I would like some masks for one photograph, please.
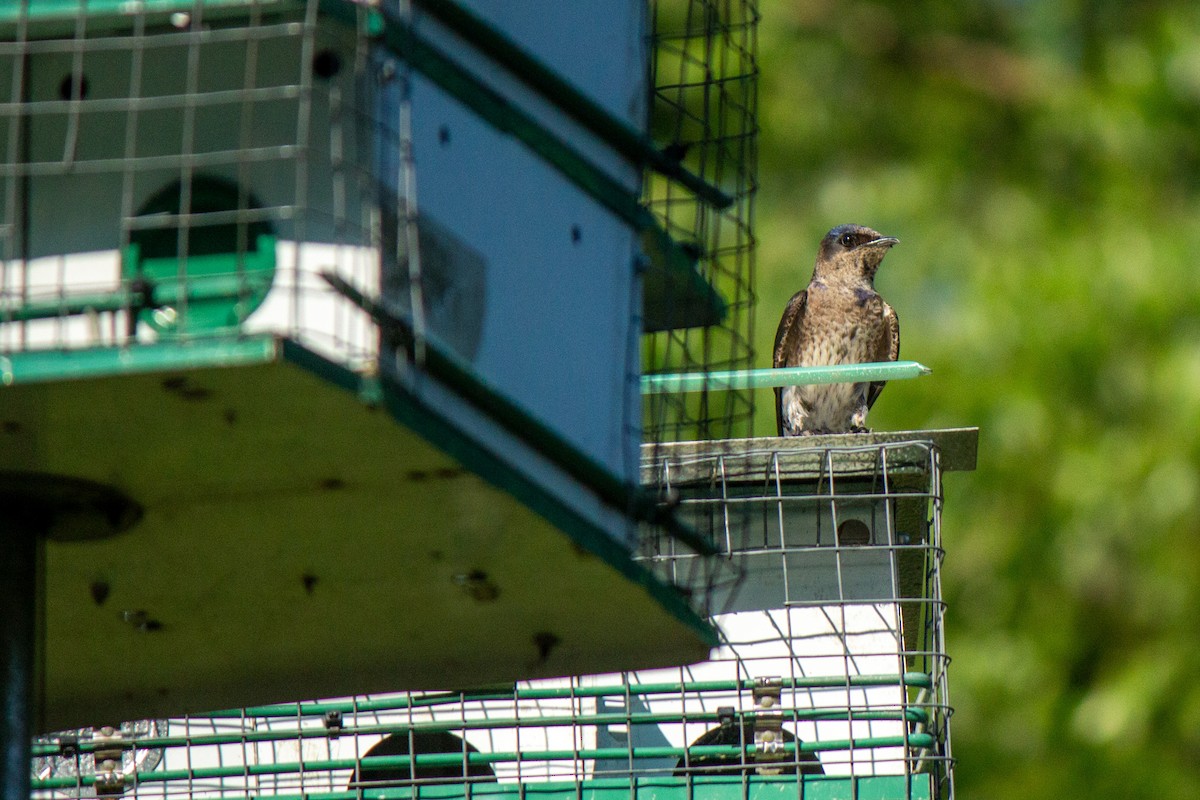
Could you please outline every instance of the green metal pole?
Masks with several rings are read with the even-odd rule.
[[[932,373],[929,368],[915,361],[895,361],[813,367],[795,367],[704,372],[648,374],[641,377],[642,394],[692,392],[710,390],[772,388],[785,386],[880,381],[914,378]]]

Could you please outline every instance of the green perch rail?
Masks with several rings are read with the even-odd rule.
[[[663,373],[643,375],[641,381],[641,392],[646,394],[769,388],[786,386],[897,380],[918,377],[932,372],[929,368],[915,361],[896,361],[808,367],[795,367],[683,373]]]
[[[226,718],[239,719],[245,716],[289,718],[300,716],[319,717],[330,711],[353,713],[392,711],[424,706],[455,705],[463,702],[493,700],[500,701],[570,699],[585,697],[631,696],[644,697],[649,695],[752,690],[757,683],[753,680],[737,680],[693,681],[604,685],[600,686],[536,686],[462,692],[448,692],[418,696],[403,695],[367,700],[343,700],[300,704],[288,703],[215,712],[202,715],[207,718]],[[933,687],[933,678],[929,673],[911,671],[901,674],[834,676],[806,676],[780,679],[781,688],[801,690],[845,687],[869,687],[898,685],[928,689]]]
[[[647,725],[690,723],[722,723],[725,718],[718,712],[688,713],[685,718],[679,713],[611,713],[546,716],[524,719],[513,717],[365,725],[343,725],[337,729],[337,735],[406,735],[410,733],[451,733],[460,736],[466,731],[523,728],[543,729],[580,726]],[[121,743],[123,750],[240,744],[277,741],[282,737],[278,730],[267,729],[213,734],[177,736],[139,736]],[[837,709],[788,709],[783,712],[786,721],[822,721],[905,722],[929,726],[932,717],[928,709],[915,707],[882,711],[866,711],[844,707]],[[330,738],[330,730],[324,727],[311,726],[286,734],[288,740]],[[63,757],[65,750],[60,742],[42,742],[33,744],[34,757]],[[80,753],[92,753],[101,749],[113,749],[111,741],[78,740],[70,742],[69,747]],[[742,721],[753,722],[756,717],[755,711],[737,714]],[[537,758],[531,753],[525,756],[532,761]]]
[[[137,781],[143,784],[176,781],[196,781],[255,776],[296,774],[301,772],[351,770],[359,768],[406,769],[413,767],[459,767],[465,763],[470,764],[587,759],[672,758],[737,757],[744,756],[750,761],[762,748],[748,742],[744,748],[739,745],[694,745],[686,748],[669,746],[583,748],[575,750],[560,750],[486,753],[460,752],[318,760],[312,759],[303,762],[267,763],[152,771],[138,774]],[[926,733],[910,733],[905,735],[824,741],[782,743],[778,749],[787,755],[804,752],[901,747],[927,749],[937,745],[935,737]],[[95,776],[71,776],[31,781],[34,790],[63,789],[95,785]]]

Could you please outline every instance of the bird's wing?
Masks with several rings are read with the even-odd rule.
[[[807,290],[801,290],[791,298],[781,318],[775,339],[773,355],[773,367],[796,366],[788,361],[788,356],[796,352],[801,326],[807,303]]]
[[[881,339],[880,344],[875,361],[897,361],[899,356],[900,338],[898,318],[891,306],[884,301],[883,309],[884,335]],[[885,381],[877,381],[871,383],[868,389],[867,406],[872,407],[885,385]]]
[[[801,328],[807,301],[807,290],[801,290],[791,298],[785,309],[778,327],[773,350],[773,367],[796,366],[787,362],[797,352]],[[777,430],[779,435],[783,436],[782,409],[782,388],[775,388]]]

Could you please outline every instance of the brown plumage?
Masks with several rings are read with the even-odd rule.
[[[822,240],[809,286],[791,298],[780,322],[775,341],[773,367],[816,366],[896,360],[899,354],[899,325],[895,312],[874,289],[875,272],[887,251],[899,241],[859,225],[842,225],[831,230]],[[776,390],[777,427],[780,435],[865,431],[866,415],[885,385],[881,382],[782,387]]]

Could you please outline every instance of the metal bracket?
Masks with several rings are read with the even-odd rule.
[[[104,725],[93,734],[93,753],[95,764],[95,792],[100,797],[120,796],[126,789],[126,776],[122,768],[123,754],[126,749],[130,749],[131,745],[119,729]]]
[[[752,690],[755,707],[753,730],[754,734],[755,761],[762,764],[755,769],[757,773],[763,775],[782,774],[782,768],[776,764],[788,758],[784,746],[782,725],[784,713],[779,709],[782,691],[782,681],[780,677],[758,678]]]

